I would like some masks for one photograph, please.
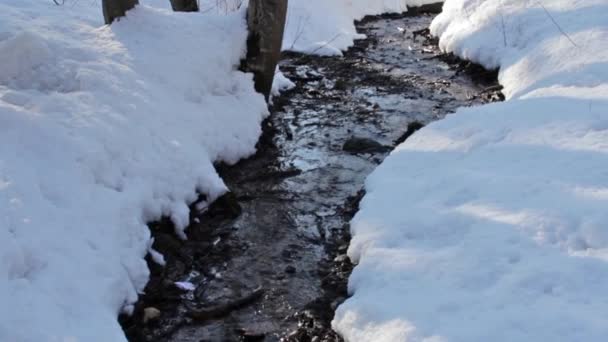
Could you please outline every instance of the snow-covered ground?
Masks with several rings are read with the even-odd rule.
[[[282,49],[310,54],[325,55],[341,55],[342,51],[353,45],[353,40],[365,37],[357,32],[353,22],[362,18],[366,15],[373,15],[394,12],[407,12],[407,7],[439,2],[441,0],[289,0],[287,19]]]
[[[121,341],[125,338],[116,318],[120,310],[128,309],[147,282],[148,271],[144,258],[151,242],[146,222],[167,214],[172,217],[181,233],[188,220],[188,203],[196,199],[197,190],[213,198],[226,190],[212,165],[213,161],[233,162],[252,153],[260,132],[260,122],[267,113],[264,97],[254,92],[252,76],[234,70],[244,53],[247,32],[243,11],[221,16],[210,14],[174,13],[168,10],[167,1],[146,1],[110,27],[104,25],[99,1],[66,0],[64,6],[57,6],[50,0],[1,0],[0,9],[0,341],[12,342],[69,341]]]
[[[608,156],[608,0],[446,0],[443,13],[434,20],[430,31],[439,37],[441,48],[490,68],[500,67],[499,82],[504,85],[507,102],[464,109],[424,128],[398,147],[366,181],[367,193],[352,224],[353,241],[348,254],[357,264],[348,284],[353,297],[340,306],[332,326],[349,341],[506,341],[608,341]]]
[[[353,45],[355,39],[365,38],[365,36],[356,32],[354,21],[362,18],[367,15],[376,15],[384,13],[398,13],[407,11],[407,7],[417,6],[440,2],[444,0],[289,0],[283,43],[283,50],[300,52],[308,54],[323,55],[341,55],[344,50]],[[225,13],[239,9],[245,4],[247,0],[200,0],[202,12],[212,12]],[[151,0],[156,2],[165,0]]]

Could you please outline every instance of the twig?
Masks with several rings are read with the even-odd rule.
[[[506,28],[503,11],[504,10],[504,6],[502,0],[499,1],[500,7],[500,11],[501,22],[503,37],[503,42],[505,47],[507,47],[507,43]]]
[[[537,4],[543,9],[546,14],[561,33],[564,36],[569,40],[572,45],[578,48],[579,47],[571,38],[562,28],[546,8],[540,1],[541,0],[536,0]]]

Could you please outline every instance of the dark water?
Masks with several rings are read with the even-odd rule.
[[[482,91],[491,85],[473,81],[460,65],[446,63],[432,41],[422,30],[430,24],[432,16],[423,15],[415,17],[391,16],[369,18],[359,24],[360,31],[368,35],[342,57],[314,57],[295,54],[286,55],[280,65],[284,73],[298,85],[295,89],[277,98],[256,155],[233,166],[220,168],[220,172],[234,195],[205,212],[192,214],[197,222],[188,229],[190,240],[185,242],[174,239],[167,221],[150,225],[156,240],[154,247],[165,255],[169,265],[164,268],[152,265],[153,277],[133,317],[120,320],[130,341],[341,341],[329,326],[335,307],[346,298],[346,282],[352,266],[344,254],[349,243],[348,223],[356,209],[366,176],[385,158],[388,152],[414,122],[424,124],[441,118],[459,107],[493,100],[498,94]],[[143,309],[152,307],[161,311],[161,318],[143,324]],[[220,308],[199,320],[191,319],[189,312],[207,308]],[[174,287],[174,281],[190,281],[197,287],[195,291],[185,292]],[[260,297],[249,296],[260,287],[264,292]],[[351,151],[344,151],[343,145],[350,140]]]

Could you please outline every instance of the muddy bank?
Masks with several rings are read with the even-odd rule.
[[[432,20],[430,15],[423,14],[415,16],[395,15],[367,18],[357,24],[359,29],[368,39],[361,40],[342,57],[319,57],[288,53],[283,56],[281,68],[298,86],[275,100],[271,116],[265,123],[257,154],[232,166],[219,166],[219,172],[233,193],[210,207],[194,204],[191,216],[193,224],[187,229],[189,241],[181,241],[174,236],[170,221],[159,222],[149,225],[156,240],[153,247],[165,256],[168,265],[161,267],[151,262],[152,277],[133,315],[120,318],[129,341],[341,341],[329,326],[335,309],[347,296],[346,285],[352,266],[345,254],[350,239],[348,223],[357,209],[365,178],[386,156],[392,148],[425,124],[443,117],[457,108],[500,99],[495,74],[440,53],[426,29]]]

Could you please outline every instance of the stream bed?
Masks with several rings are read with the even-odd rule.
[[[187,229],[188,241],[178,240],[168,219],[150,225],[155,241],[153,247],[164,255],[167,263],[164,268],[150,261],[151,279],[132,316],[122,316],[120,320],[129,341],[342,341],[330,328],[336,306],[347,298],[347,282],[352,266],[346,254],[350,238],[348,223],[356,211],[363,192],[364,180],[394,147],[417,129],[452,112],[457,108],[501,99],[495,74],[441,53],[426,29],[434,16],[428,14],[367,17],[357,24],[359,31],[367,35],[341,57],[321,57],[290,53],[285,54],[280,64],[282,72],[298,86],[276,98],[255,155],[232,166],[220,165],[217,170],[232,191],[208,208],[195,203],[192,207],[192,225]]]

